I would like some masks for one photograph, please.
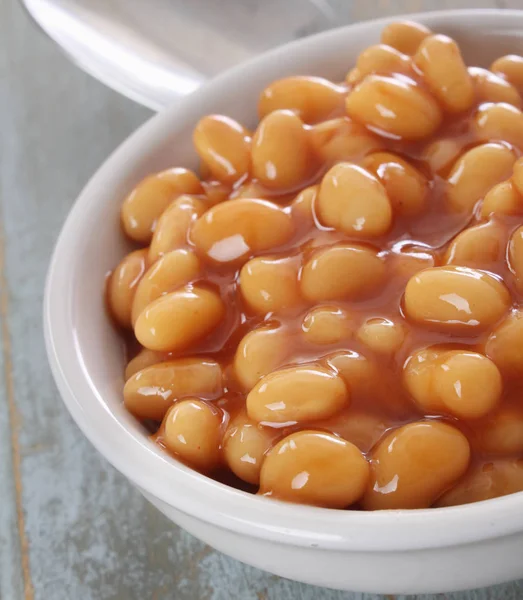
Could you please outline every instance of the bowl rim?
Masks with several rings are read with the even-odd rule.
[[[354,24],[323,32],[279,47],[228,70],[167,110],[153,117],[127,138],[109,157],[95,173],[80,194],[68,216],[55,245],[47,276],[44,298],[44,331],[47,354],[54,378],[63,401],[82,432],[106,459],[137,486],[177,510],[218,527],[240,534],[289,545],[351,551],[395,551],[434,548],[465,544],[513,534],[523,530],[523,492],[495,499],[454,507],[410,510],[362,511],[344,511],[297,505],[249,494],[217,482],[156,451],[146,438],[138,441],[108,409],[82,362],[77,339],[71,323],[67,319],[71,309],[67,285],[73,262],[69,250],[74,247],[76,234],[89,212],[90,201],[103,186],[112,185],[127,168],[129,156],[138,157],[147,146],[154,146],[171,123],[179,122],[194,102],[226,84],[236,82],[246,73],[306,47],[312,52],[323,44],[358,29],[371,31],[392,21],[409,18],[426,24],[445,18],[452,22],[472,17],[488,22],[492,19],[492,28],[500,22],[523,23],[523,10],[465,9],[400,15]],[[114,435],[106,436],[97,425],[101,419],[114,429]]]

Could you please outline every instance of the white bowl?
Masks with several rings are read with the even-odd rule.
[[[270,572],[307,583],[347,590],[389,593],[439,592],[477,587],[523,577],[523,493],[460,507],[411,511],[353,512],[298,506],[247,494],[216,482],[181,465],[149,440],[141,426],[122,406],[123,366],[122,343],[106,316],[103,299],[104,276],[122,257],[127,248],[119,227],[119,206],[129,189],[148,173],[175,165],[195,167],[196,159],[190,136],[196,121],[205,113],[225,113],[248,125],[254,125],[257,96],[263,87],[276,78],[292,74],[313,74],[341,80],[362,48],[377,42],[381,28],[390,19],[358,24],[304,39],[263,55],[220,76],[139,129],[103,165],[80,195],[59,237],[49,270],[45,299],[45,332],[49,359],[60,393],[77,424],[98,450],[171,520],[225,554]],[[496,56],[521,51],[523,11],[449,11],[409,16],[455,38],[462,44],[467,62],[486,65]]]

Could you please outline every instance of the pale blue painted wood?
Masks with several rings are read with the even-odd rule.
[[[0,317],[4,339],[0,346],[0,600],[79,600],[205,600],[372,600],[371,596],[330,591],[290,582],[238,563],[213,550],[170,524],[95,452],[72,423],[57,394],[45,358],[41,322],[41,302],[45,272],[55,238],[71,204],[88,177],[120,141],[151,114],[103,87],[72,66],[48,40],[34,30],[16,0],[0,0],[0,222],[5,234],[0,243],[5,259],[7,313]],[[382,1],[345,3],[353,19],[452,5],[470,6],[469,2]],[[515,600],[523,597],[523,583],[514,583],[478,591],[445,596],[454,600]],[[19,415],[19,422],[11,421],[2,351],[7,341],[12,364],[8,373],[14,384],[12,398]],[[13,450],[10,432],[14,426],[21,460],[20,469],[13,469]],[[16,480],[20,479],[23,537],[18,531]],[[496,2],[475,2],[475,6],[495,6]],[[23,556],[28,560],[24,583]],[[20,548],[25,536],[27,548]]]

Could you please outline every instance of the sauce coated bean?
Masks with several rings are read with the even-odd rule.
[[[395,214],[410,216],[415,216],[424,210],[428,196],[428,182],[422,174],[405,160],[391,153],[373,153],[362,161],[363,166],[377,177],[384,186]]]
[[[223,449],[225,461],[232,472],[242,480],[255,485],[259,485],[261,468],[266,454],[281,436],[279,430],[261,426],[250,419],[243,409],[230,423],[224,438]]]
[[[169,360],[169,354],[167,353],[153,351],[143,347],[128,363],[125,370],[125,379],[126,381],[140,371],[148,367]]]
[[[134,298],[138,286],[147,266],[147,249],[143,249],[132,252],[125,257],[116,268],[109,279],[107,293],[108,306],[113,317],[119,326],[126,328],[131,327],[131,315]]]
[[[369,477],[369,465],[357,447],[342,439],[320,431],[301,431],[285,438],[268,453],[261,470],[260,493],[295,502],[330,508],[344,508],[354,503],[362,496]]]
[[[504,258],[506,242],[504,232],[500,224],[494,221],[490,221],[466,229],[457,236],[448,247],[445,257],[446,264],[484,269],[488,269]]]
[[[121,216],[123,228],[128,237],[140,243],[146,243],[150,242],[158,220],[163,212],[175,198],[183,194],[199,194],[204,191],[196,175],[187,169],[175,168],[147,177],[137,186],[126,199],[122,205]]]
[[[502,371],[507,375],[518,376],[523,375],[523,313],[519,310],[513,310],[506,318],[489,336],[486,346],[486,353]]]
[[[358,57],[356,65],[357,75],[357,80],[361,80],[366,76],[370,74],[378,74],[389,75],[395,73],[403,73],[410,74],[412,71],[412,62],[409,56],[403,54],[391,46],[380,44],[368,48],[361,53]],[[352,79],[349,83],[355,83],[353,74]]]
[[[240,287],[242,295],[246,303],[254,312],[263,315],[282,311],[286,309],[293,308],[301,302],[298,280],[299,263],[296,259],[290,258],[273,259],[267,258],[254,258],[243,266],[240,273]]]
[[[384,27],[381,36],[381,43],[387,44],[408,55],[412,55],[416,53],[422,41],[431,34],[431,30],[421,24],[410,21],[398,21],[389,24]]]
[[[331,166],[340,161],[355,161],[362,158],[368,153],[382,149],[384,145],[382,141],[363,126],[346,117],[323,122],[311,127],[308,133],[311,146],[315,154],[322,163]]]
[[[460,431],[449,425],[435,421],[422,421],[403,426],[387,435],[378,445],[372,453],[372,471],[370,481],[362,501],[363,507],[367,510],[428,508],[442,493],[465,473],[469,464],[470,454],[469,444],[466,438]]]
[[[404,376],[405,386],[423,411],[435,414],[448,414],[463,419],[477,419],[490,413],[500,402],[502,391],[502,380],[500,372],[494,363],[485,356],[472,351],[427,349],[414,354],[406,364]]]
[[[475,116],[474,126],[476,134],[480,140],[489,141],[507,142],[519,148],[523,148],[523,113],[517,108],[509,104],[503,103],[488,103],[480,106]]]
[[[345,91],[342,87],[338,86],[323,78],[307,76],[295,76],[276,81],[267,87],[262,93],[258,105],[258,113],[262,119],[276,110],[287,109],[294,112],[306,123],[313,123],[326,120],[343,112]]]
[[[244,388],[248,391],[252,389],[261,378],[282,366],[289,353],[289,334],[281,328],[263,327],[250,332],[240,341],[234,357],[234,367],[236,376]]]
[[[485,272],[467,268],[447,266],[430,269],[421,272],[410,279],[406,287],[404,299],[406,316],[416,322],[441,331],[453,331],[465,334],[485,329],[495,324],[509,308],[510,298],[508,291],[502,282]]]
[[[159,219],[156,229],[153,235],[149,249],[149,262],[152,263],[165,254],[173,250],[185,247],[188,241],[188,230],[192,222],[196,220],[205,210],[205,204],[201,199],[184,195],[178,198],[169,206],[166,209]]]
[[[484,198],[481,208],[481,217],[487,218],[493,215],[515,215],[523,213],[523,198],[514,184],[513,181],[509,180],[501,183],[491,188]]]
[[[472,211],[476,203],[496,184],[510,176],[516,158],[513,152],[504,145],[497,143],[488,143],[474,148],[463,155],[455,164],[448,178],[449,187],[447,194],[449,204],[455,211]]]
[[[377,132],[381,132],[394,138],[408,140],[418,140],[431,136],[439,127],[442,120],[441,110],[433,97],[426,92],[412,80],[405,78],[397,78],[379,75],[369,75],[349,93],[346,102],[347,115]]]
[[[170,408],[165,417],[163,425],[164,429],[162,438],[165,445],[171,452],[192,466],[203,471],[210,471],[220,463],[220,447],[223,433],[222,428],[223,415],[220,410],[210,404],[197,399],[188,399],[176,403]]]
[[[374,362],[362,354],[355,351],[339,351],[326,356],[324,362],[331,368],[337,372],[344,381],[352,396],[357,396],[363,398],[369,398],[376,393],[377,387],[380,380],[378,367]]]
[[[523,57],[516,55],[508,55],[498,59],[492,64],[491,69],[494,73],[498,73],[504,77],[509,82],[521,93],[523,93]]]
[[[371,295],[383,281],[385,274],[385,268],[383,260],[374,249],[368,247],[355,245],[339,245],[318,250],[304,266],[301,276],[301,291],[306,298],[312,301],[323,301],[345,299],[357,299]]]
[[[422,73],[426,83],[447,111],[455,114],[469,109],[474,101],[474,89],[472,80],[463,61],[458,45],[449,37],[442,35],[432,35],[425,38],[420,44],[414,57],[414,63]]]
[[[352,324],[348,313],[340,307],[326,305],[315,308],[306,315],[302,323],[302,329],[306,340],[312,344],[323,345],[335,344],[350,337],[352,328]]]
[[[390,201],[385,188],[370,172],[356,165],[348,163],[339,163],[325,175],[320,186],[317,202],[318,217],[322,224],[347,234],[359,237],[377,237],[387,232],[392,222],[392,210]]]
[[[402,325],[386,318],[378,318],[374,317],[365,321],[360,328],[357,333],[358,338],[370,349],[376,352],[386,354],[391,354],[399,350],[403,343],[405,338],[405,332]]]
[[[435,506],[453,506],[491,499],[513,493],[523,491],[523,461],[519,459],[501,459],[482,463],[477,465],[451,489],[438,499]]]
[[[234,182],[247,175],[250,169],[251,156],[250,147],[251,141],[249,132],[234,120],[222,115],[210,115],[200,120],[194,131],[193,140],[198,153],[214,177],[223,182]]]
[[[222,371],[220,365],[213,359],[191,358],[189,359],[177,359],[159,363],[145,368],[132,376],[126,383],[124,389],[124,401],[126,406],[135,416],[146,419],[161,420],[174,401],[187,397],[196,396],[214,400],[222,393],[223,385]]]
[[[491,102],[495,103],[504,102],[519,108],[521,107],[521,97],[516,88],[500,76],[485,69],[477,67],[471,67],[468,70],[473,82],[476,96],[480,102]]]
[[[294,229],[291,217],[276,205],[268,201],[252,199],[235,199],[217,205],[210,209],[192,225],[191,238],[196,248],[210,259],[219,263],[232,262],[247,257],[253,253],[267,250],[285,243],[291,238]]]
[[[252,158],[253,172],[256,178],[269,188],[286,190],[295,188],[313,172],[313,160],[308,141],[308,137],[301,120],[294,112],[286,110],[280,110],[269,113],[261,122],[253,138]]]
[[[262,378],[249,393],[246,400],[247,412],[250,418],[259,423],[301,423],[315,419],[328,418],[340,410],[348,404],[350,397],[349,392],[341,377],[326,368],[314,365],[290,367],[274,372]]]
[[[151,303],[138,316],[135,326],[135,336],[143,346],[152,350],[168,352],[185,349],[210,333],[220,322],[225,312],[225,308],[223,302],[217,293],[207,289],[196,287],[186,287],[162,296]]]
[[[198,258],[192,251],[181,249],[167,253],[149,268],[138,284],[134,297],[132,308],[132,319],[133,325],[141,313],[150,303],[163,295],[180,287],[196,278],[200,271],[200,262]]]

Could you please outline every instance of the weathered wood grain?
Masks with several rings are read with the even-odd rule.
[[[41,305],[45,273],[55,238],[73,201],[89,176],[119,142],[151,114],[113,93],[72,66],[56,47],[35,30],[15,0],[0,0],[0,599],[5,600],[162,600],[172,598],[179,600],[332,600],[372,598],[358,594],[345,594],[294,583],[261,572],[224,557],[170,524],[96,453],[69,418],[52,381],[45,356],[41,322]],[[366,19],[381,15],[454,6],[471,7],[470,1],[328,1],[346,14],[346,20]],[[523,583],[514,584],[446,597],[462,600],[516,599],[523,597]],[[474,2],[474,6],[518,6],[520,2]]]

